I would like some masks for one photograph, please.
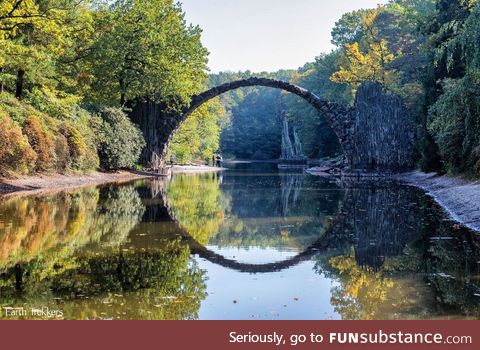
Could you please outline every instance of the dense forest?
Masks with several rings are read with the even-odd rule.
[[[239,72],[208,73],[208,52],[201,42],[201,29],[186,23],[181,5],[171,0],[123,0],[111,1],[89,0],[2,0],[0,4],[0,176],[10,176],[43,172],[83,172],[99,168],[104,170],[135,167],[145,143],[142,133],[128,117],[130,101],[153,101],[169,111],[176,111],[189,102],[190,96],[218,84],[253,75],[287,80],[303,87],[326,99],[352,105],[357,87],[364,81],[374,81],[402,97],[417,127],[417,164],[424,170],[480,176],[480,4],[475,0],[392,0],[388,4],[344,14],[336,23],[331,34],[335,48],[332,52],[320,54],[315,60],[296,70],[265,73]],[[228,93],[198,109],[182,126],[174,137],[171,152],[178,162],[209,159],[218,151],[231,158],[250,159],[274,159],[280,157],[282,119],[286,116],[302,142],[305,155],[310,158],[333,157],[341,152],[335,136],[321,116],[303,101],[282,92],[265,88],[248,88]]]

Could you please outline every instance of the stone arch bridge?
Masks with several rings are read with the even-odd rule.
[[[302,98],[312,106],[323,116],[338,138],[345,155],[348,167],[355,170],[394,171],[408,170],[413,167],[413,144],[414,138],[413,127],[399,97],[385,91],[377,84],[368,82],[361,86],[357,92],[355,105],[351,107],[328,101],[301,87],[287,82],[266,78],[253,77],[219,85],[192,97],[190,104],[179,113],[165,113],[161,106],[151,102],[133,103],[131,115],[132,120],[138,124],[146,136],[147,146],[142,156],[142,160],[149,163],[155,170],[161,173],[166,170],[167,156],[170,144],[174,134],[185,120],[201,105],[218,96],[229,91],[244,87],[259,86],[280,89],[294,94]]]

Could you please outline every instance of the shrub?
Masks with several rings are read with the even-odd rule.
[[[46,133],[43,129],[37,117],[31,116],[26,119],[23,130],[28,139],[30,145],[37,154],[36,164],[34,170],[39,172],[43,172],[52,170],[54,161],[54,145],[52,139],[48,137]]]
[[[60,129],[60,133],[62,134],[66,141],[68,152],[65,152],[65,144],[63,139],[57,140],[57,145],[60,149],[62,158],[60,162],[59,166],[68,166],[71,170],[83,172],[86,171],[95,170],[99,164],[98,156],[95,147],[91,144],[86,136],[70,123],[63,123]]]
[[[35,161],[37,156],[35,152],[29,144],[26,136],[22,134],[22,131],[19,125],[6,115],[0,115],[0,175],[5,176],[10,176],[16,174],[24,175],[29,173],[32,169],[32,165]]]
[[[60,173],[62,173],[66,171],[70,168],[71,164],[71,160],[69,147],[67,139],[63,134],[58,134],[55,138],[54,145],[56,158],[55,156],[55,170]]]
[[[63,123],[60,129],[61,134],[65,137],[68,145],[70,164],[71,169],[77,171],[86,170],[84,164],[86,160],[88,153],[88,147],[86,142],[84,138],[77,128],[70,123]]]
[[[8,117],[11,122],[18,126],[23,126],[23,133],[27,138],[28,142],[37,155],[36,161],[29,166],[29,170],[41,172],[54,170],[61,173],[71,171],[83,172],[96,169],[100,165],[94,140],[96,136],[90,125],[91,114],[80,108],[74,101],[63,98],[60,102],[54,99],[42,99],[38,96],[30,95],[30,101],[33,105],[18,100],[8,93],[0,93],[0,114]],[[15,165],[10,163],[8,166],[13,169]],[[7,164],[2,167],[7,168]]]
[[[96,137],[96,144],[100,159],[100,165],[103,169],[110,170],[134,167],[138,160],[142,150],[145,145],[145,141],[141,132],[131,121],[122,110],[113,108],[103,108],[100,112],[98,117],[92,120],[92,127],[95,131]]]
[[[30,116],[34,115],[38,115],[41,113],[31,106],[16,99],[14,96],[7,93],[2,93],[0,96],[0,112],[2,112],[9,116],[12,120],[16,122],[20,125],[23,125],[26,119]]]

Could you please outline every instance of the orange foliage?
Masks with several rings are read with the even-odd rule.
[[[35,167],[35,171],[43,172],[51,170],[53,165],[53,141],[49,139],[47,135],[43,129],[38,119],[34,116],[31,116],[26,119],[24,127],[24,132],[28,138],[30,144],[33,149],[37,154],[36,164]]]
[[[37,157],[36,153],[29,144],[27,137],[23,134],[19,125],[7,116],[0,116],[0,175],[5,176],[9,176],[15,174],[27,174],[32,170],[30,165],[34,164]]]

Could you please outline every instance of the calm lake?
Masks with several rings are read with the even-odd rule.
[[[220,174],[176,175],[169,181],[148,179],[119,185],[111,185],[44,194],[0,199],[0,292],[1,318],[128,319],[434,319],[480,318],[480,236],[451,221],[431,199],[416,189],[392,183],[368,184],[351,184],[292,171],[279,171],[275,164],[240,164],[227,165],[230,169]]]

